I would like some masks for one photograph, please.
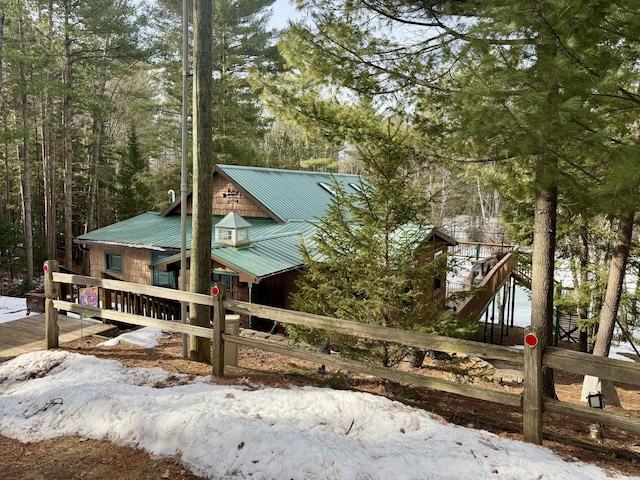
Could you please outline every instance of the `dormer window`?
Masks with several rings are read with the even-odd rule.
[[[251,225],[238,214],[233,211],[228,214],[219,222],[215,226],[215,243],[226,244],[235,247],[247,245],[250,243],[250,229]]]

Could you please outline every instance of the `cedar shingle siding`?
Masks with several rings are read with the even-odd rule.
[[[215,176],[213,183],[213,215],[225,215],[232,211],[236,211],[241,217],[269,217],[268,213],[261,207],[255,204],[253,200],[247,197],[234,183],[230,182],[221,176]]]
[[[113,246],[91,245],[90,252],[90,275],[94,277],[101,277],[106,272],[105,263],[105,252],[122,253],[123,259],[123,270],[122,274],[108,272],[109,275],[124,281],[151,285],[150,251],[146,249],[136,248],[131,248],[120,246]]]

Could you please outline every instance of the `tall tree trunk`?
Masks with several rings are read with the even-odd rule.
[[[582,226],[580,230],[579,239],[580,237],[579,258],[580,265],[579,280],[579,285],[582,291],[588,283],[589,249],[588,235],[586,227]],[[580,330],[579,335],[579,351],[586,353],[588,350],[588,330]],[[588,310],[589,306],[587,302],[580,301],[577,308],[578,317],[582,320],[586,320],[588,317]]]
[[[102,157],[102,138],[104,127],[103,109],[97,107],[93,115],[92,144],[92,157],[89,170],[89,189],[87,201],[87,216],[85,222],[84,234],[94,230],[97,225],[95,212],[96,208],[98,181],[98,173],[100,161]],[[107,78],[106,67],[105,69],[104,62],[109,45],[108,41],[102,53],[102,62],[99,70],[97,90],[98,99],[103,99],[105,95]]]
[[[101,143],[104,121],[101,112],[94,113],[92,137],[92,158],[89,170],[89,190],[87,200],[87,215],[84,228],[85,233],[95,230],[96,226],[96,213],[95,215],[98,183],[98,173],[101,154]]]
[[[3,11],[0,15],[0,104],[2,124],[2,132],[5,139],[3,143],[4,157],[4,172],[5,176],[4,189],[3,193],[0,197],[0,216],[4,216],[8,209],[7,207],[9,203],[10,193],[9,160],[7,126],[7,104],[4,93],[4,56],[3,52],[4,44],[4,31],[5,15]]]
[[[84,228],[84,234],[94,230],[97,224],[96,219],[96,207],[98,183],[98,172],[101,155],[103,127],[104,123],[101,111],[94,114],[93,130],[92,134],[93,138],[92,145],[92,159],[89,168],[89,185],[87,203],[87,215]],[[88,251],[83,251],[82,256],[82,269],[84,275],[90,275],[90,260]]]
[[[553,308],[555,254],[558,193],[558,158],[553,147],[557,142],[558,136],[554,128],[558,118],[560,106],[562,102],[560,86],[549,67],[555,63],[559,48],[555,32],[543,21],[536,40],[537,54],[536,64],[541,66],[538,78],[540,91],[547,92],[541,112],[549,122],[540,126],[543,130],[537,154],[535,169],[536,195],[534,217],[534,230],[532,264],[532,300],[531,311],[532,325],[541,329],[543,338],[539,340],[545,345],[553,345],[553,330],[554,321]],[[543,377],[543,395],[550,398],[557,398],[552,369],[544,367],[542,371]],[[541,4],[533,8],[545,10],[550,7]],[[546,13],[540,12],[543,18]]]
[[[552,345],[553,339],[553,313],[554,271],[556,232],[557,186],[548,184],[554,165],[549,165],[550,160],[542,157],[538,162],[536,174],[538,181],[541,182],[535,203],[534,220],[534,246],[532,258],[531,305],[531,325],[541,329],[543,338],[539,340],[545,345]],[[552,398],[556,398],[552,369],[544,368],[543,373],[543,391],[544,395]]]
[[[53,259],[57,260],[57,232],[56,209],[56,178],[55,159],[52,136],[53,129],[52,124],[53,111],[52,104],[52,95],[49,87],[47,84],[42,100],[41,112],[42,120],[42,146],[43,168],[44,208],[46,247],[48,259]],[[54,31],[53,16],[53,7],[50,2],[48,12],[49,33]],[[51,48],[52,43],[50,33],[47,36],[47,48]],[[52,84],[52,77],[49,73],[48,77],[49,81],[48,84]]]
[[[73,267],[73,157],[72,134],[73,112],[72,98],[73,86],[71,39],[69,34],[70,1],[65,2],[65,68],[64,72],[65,90],[63,105],[64,152],[64,245],[65,249],[64,260],[65,266],[70,269]]]
[[[628,261],[632,237],[633,226],[635,211],[629,209],[621,212],[620,216],[616,242],[611,261],[607,287],[605,298],[601,313],[598,332],[593,354],[600,356],[608,356],[610,349],[614,328],[616,323],[618,310],[622,294],[622,290],[627,262]]]
[[[87,202],[87,216],[85,222],[84,234],[92,231],[97,227],[96,216],[96,209],[98,182],[99,163],[102,157],[102,140],[104,125],[103,111],[99,106],[94,113],[93,118],[92,145],[92,157],[89,169],[89,188]],[[98,81],[98,98],[104,98],[106,87],[107,77],[104,65],[101,65]],[[83,272],[86,276],[90,274],[89,252],[85,251],[82,256]]]
[[[630,250],[635,212],[631,209],[625,209],[620,214],[619,223],[616,241],[611,260],[607,287],[605,297],[600,316],[599,326],[593,353],[594,355],[603,356],[609,355],[612,338],[617,319],[617,315],[622,293],[625,272]],[[581,398],[584,400],[589,393],[598,390],[603,394],[607,405],[621,407],[620,400],[613,384],[610,380],[588,376],[584,376]]]
[[[211,274],[212,193],[213,155],[213,125],[211,104],[212,88],[212,22],[213,12],[211,0],[194,0],[194,31],[193,118],[193,182],[192,247],[190,282],[190,292],[209,294]],[[190,344],[190,359],[210,363],[210,339],[192,337]],[[190,304],[190,322],[195,325],[210,326],[210,308],[205,306]]]
[[[55,164],[53,152],[51,135],[52,130],[51,119],[51,93],[47,90],[42,102],[41,112],[42,118],[42,145],[43,167],[44,206],[45,214],[45,230],[47,255],[48,259],[57,259],[57,233],[56,216],[55,193],[56,178],[55,177]]]
[[[32,215],[31,192],[31,172],[29,148],[29,128],[27,86],[24,60],[21,58],[19,62],[19,66],[21,93],[21,101],[23,137],[21,156],[23,162],[22,183],[21,187],[23,216],[23,222],[27,276],[27,286],[30,288],[33,283],[34,270],[33,247],[33,234]],[[24,57],[26,57],[26,48],[24,36],[24,20],[20,18],[19,23],[20,45],[21,51]]]

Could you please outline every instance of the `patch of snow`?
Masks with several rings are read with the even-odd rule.
[[[143,327],[143,328],[122,334],[114,338],[99,344],[101,346],[115,346],[123,342],[141,346],[145,348],[152,348],[158,345],[157,339],[163,335],[163,333],[161,329],[150,327]]]
[[[238,386],[218,385],[153,368],[128,368],[117,362],[63,351],[44,351],[23,355],[0,365],[0,430],[5,435],[27,443],[69,435],[73,435],[125,444],[162,456],[177,456],[196,474],[209,478],[378,479],[459,479],[463,478],[597,480],[610,478],[611,473],[589,464],[564,460],[545,448],[502,438],[490,433],[447,424],[438,416],[368,393],[341,391],[309,387],[288,389],[264,388],[253,390]],[[639,478],[617,475],[619,479]]]
[[[17,298],[4,296],[0,296],[0,323],[4,323],[16,320],[27,316],[26,298]]]

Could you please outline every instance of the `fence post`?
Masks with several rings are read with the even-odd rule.
[[[221,335],[224,331],[225,325],[225,310],[223,303],[226,293],[226,283],[217,283],[212,287],[211,292],[214,298],[213,327],[213,337],[211,343],[211,352],[212,374],[215,377],[224,377],[224,343]]]
[[[542,336],[542,332],[540,328],[530,326],[525,329],[524,354],[524,381],[523,404],[523,434],[526,442],[533,443],[538,445],[542,444],[543,417],[542,372],[542,364],[543,346],[539,340]]]
[[[238,344],[229,343],[224,345],[224,361],[225,365],[234,366],[238,366]],[[240,314],[227,314],[225,317],[225,334],[237,336],[239,333],[239,326]]]
[[[45,301],[45,333],[47,349],[59,348],[59,331],[57,322],[58,316],[58,312],[53,305],[53,299],[59,296],[59,285],[53,282],[52,272],[59,272],[59,263],[54,260],[47,260],[43,265],[44,275]]]

